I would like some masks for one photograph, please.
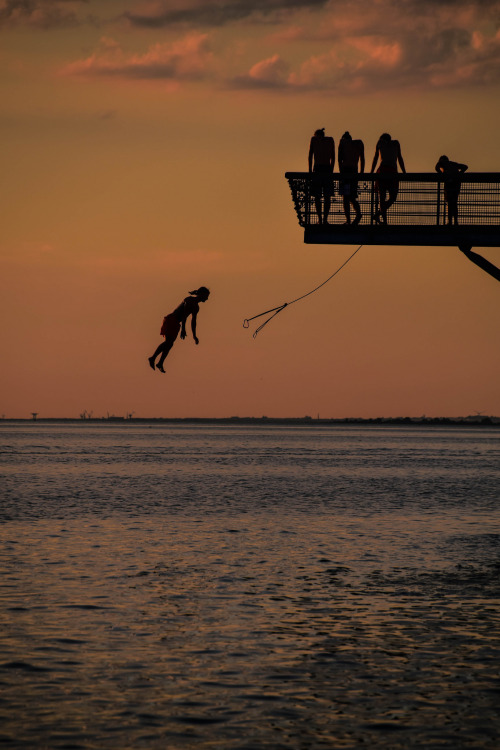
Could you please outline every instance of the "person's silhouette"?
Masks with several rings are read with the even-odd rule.
[[[161,329],[160,334],[164,336],[165,341],[159,345],[153,355],[147,358],[150,366],[154,371],[155,367],[155,360],[159,357],[156,368],[164,373],[165,371],[163,367],[164,361],[175,341],[180,331],[181,340],[186,338],[186,322],[188,317],[191,316],[191,327],[193,338],[196,344],[200,343],[196,333],[196,326],[197,316],[199,309],[199,302],[205,302],[208,298],[211,292],[205,287],[200,287],[199,289],[192,291],[172,313],[164,317],[163,323]]]
[[[444,193],[448,208],[448,225],[458,225],[458,201],[461,185],[460,175],[468,169],[467,165],[451,161],[446,155],[442,155],[439,159],[435,167],[436,171],[444,176]]]
[[[333,191],[333,172],[335,161],[335,148],[334,139],[329,136],[325,136],[325,128],[316,130],[311,140],[308,157],[308,163],[309,171],[314,173],[312,181],[311,191],[315,201],[315,205],[319,223],[328,223],[328,219]],[[322,197],[323,199],[323,212],[322,209]]]
[[[379,195],[380,207],[374,217],[375,221],[380,222],[387,223],[387,210],[392,206],[396,199],[399,192],[398,163],[402,172],[406,172],[399,141],[393,140],[389,134],[385,133],[380,136],[376,149],[370,173],[374,172],[380,157],[380,164],[377,170],[378,178],[376,181],[376,187]]]
[[[356,214],[353,224],[358,224],[362,216],[360,206],[358,200],[358,165],[360,172],[364,172],[365,166],[364,143],[360,140],[353,140],[349,132],[345,131],[340,141],[338,151],[338,158],[340,177],[340,191],[343,197],[343,205],[347,224],[351,224],[350,213],[350,204],[354,207]]]

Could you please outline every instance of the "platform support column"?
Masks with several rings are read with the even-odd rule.
[[[500,281],[500,269],[477,253],[473,252],[470,245],[458,245],[459,249],[468,259],[494,278],[498,281]]]

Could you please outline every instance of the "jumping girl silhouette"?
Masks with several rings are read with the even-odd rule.
[[[199,289],[189,292],[189,294],[175,310],[164,318],[160,333],[166,340],[159,345],[153,355],[148,358],[150,367],[154,370],[155,366],[161,372],[165,372],[163,367],[164,361],[175,341],[180,331],[181,340],[186,338],[186,323],[187,319],[191,314],[191,328],[194,341],[197,346],[199,341],[196,335],[196,327],[197,315],[199,311],[199,302],[204,302],[208,299],[210,292],[208,288],[202,286]],[[159,361],[155,364],[155,360],[159,357]]]

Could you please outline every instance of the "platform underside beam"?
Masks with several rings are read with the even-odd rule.
[[[440,226],[365,226],[361,225],[356,226],[330,225],[312,225],[304,229],[304,240],[305,244],[380,245],[438,246],[473,247],[500,247],[500,226],[472,227],[460,226],[456,227]]]

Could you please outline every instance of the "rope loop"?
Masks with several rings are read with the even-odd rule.
[[[330,276],[327,279],[312,290],[290,302],[286,302],[279,306],[271,309],[247,319],[247,318],[243,320],[243,328],[249,328],[249,322],[255,319],[270,313],[274,313],[270,317],[261,324],[253,333],[253,338],[256,338],[257,334],[280,312],[286,307],[291,305],[305,298],[318,290],[327,283],[353,258],[363,245],[360,245],[350,257]]]

